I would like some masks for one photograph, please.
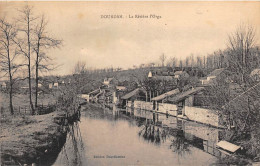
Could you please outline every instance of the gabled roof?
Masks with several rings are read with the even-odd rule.
[[[195,88],[190,90],[180,93],[173,97],[169,99],[168,100],[174,103],[178,102],[186,98],[190,95],[195,94],[203,90],[205,88],[203,87],[197,87]]]
[[[96,94],[101,90],[97,89],[87,94],[89,95],[94,94]]]
[[[211,76],[217,76],[221,74],[225,69],[226,68],[219,68],[221,69],[216,69],[209,74],[208,77]]]
[[[177,71],[173,74],[178,75],[180,75],[184,73],[188,73],[185,71]]]
[[[167,97],[171,96],[180,92],[179,89],[174,89],[174,90],[167,92],[158,96],[151,99],[153,101],[158,101],[162,100]]]
[[[153,79],[160,80],[170,81],[174,81],[174,77],[172,76],[164,76],[156,75],[152,77]]]
[[[138,93],[140,91],[144,91],[144,89],[140,88],[138,88],[128,93],[122,97],[120,98],[123,99],[128,99],[132,97]]]

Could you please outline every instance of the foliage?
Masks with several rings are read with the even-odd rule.
[[[79,99],[77,95],[77,91],[76,89],[77,87],[69,85],[65,85],[64,87],[60,88],[58,92],[58,96],[57,111],[63,111],[67,112],[71,111],[76,112],[78,108],[79,104]]]

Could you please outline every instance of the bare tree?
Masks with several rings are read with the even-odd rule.
[[[177,63],[177,58],[173,57],[172,58],[171,57],[169,62],[171,66],[172,67],[174,67],[172,68],[176,67]]]
[[[19,31],[23,33],[25,36],[25,38],[23,39],[18,39],[16,40],[16,44],[19,49],[19,53],[23,55],[27,60],[28,73],[29,91],[29,98],[31,110],[32,115],[36,114],[35,113],[35,111],[32,100],[32,82],[31,84],[32,73],[31,69],[32,65],[32,57],[31,53],[32,39],[32,34],[33,28],[32,30],[33,23],[37,18],[33,16],[32,7],[31,7],[27,5],[21,10],[19,10],[20,14],[21,14],[19,19],[18,20],[19,24],[20,22],[20,26]]]
[[[82,61],[78,61],[75,65],[73,71],[74,74],[81,74],[85,72],[86,68],[86,62]]]
[[[16,51],[15,53],[14,43],[13,41],[17,34],[17,30],[14,28],[15,27],[3,19],[0,19],[0,63],[1,71],[3,71],[9,78],[9,106],[10,112],[13,116],[14,112],[13,105],[13,91],[14,79],[14,75],[17,70],[19,66],[14,63],[15,60],[17,56]]]
[[[185,62],[185,67],[188,67],[190,62],[189,57],[186,57]]]
[[[181,59],[179,62],[179,67],[182,68],[183,68],[183,61]]]
[[[237,75],[240,75],[241,81],[242,82],[246,81],[245,80],[246,74],[248,74],[248,71],[249,73],[251,68],[250,63],[252,62],[252,58],[251,49],[254,47],[256,39],[256,31],[254,27],[250,25],[241,24],[234,33],[231,33],[228,38],[228,48],[230,49],[229,56],[230,67],[232,71],[236,71]]]
[[[35,84],[36,82],[35,89],[35,108],[37,108],[38,96],[38,92],[39,74],[39,70],[45,70],[49,71],[54,69],[52,65],[50,63],[51,58],[45,54],[46,49],[55,48],[59,47],[60,43],[61,45],[61,40],[58,40],[48,36],[48,33],[46,29],[47,23],[48,23],[45,18],[44,15],[42,15],[39,22],[36,26],[34,30],[34,33],[36,37],[35,42],[33,46],[34,52],[36,53],[35,68]],[[49,63],[44,63],[47,62]]]
[[[156,64],[152,62],[151,64],[150,62],[150,66],[153,68],[155,65]]]
[[[193,64],[195,63],[194,60],[194,55],[192,53],[190,56],[190,61],[191,67],[192,67],[196,66]]]
[[[202,68],[203,66],[202,58],[199,56],[197,56],[197,67]]]
[[[140,64],[139,67],[140,69],[144,68],[145,64]]]
[[[160,57],[160,62],[161,60],[162,67],[164,67],[165,59],[166,61],[166,57],[163,53]]]

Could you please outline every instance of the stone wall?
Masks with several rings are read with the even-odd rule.
[[[219,118],[217,114],[212,111],[208,109],[195,107],[191,107],[185,106],[184,110],[186,115],[188,119],[195,121],[201,122],[202,123],[209,124],[213,126],[219,127]]]
[[[184,111],[184,115],[190,120],[195,121],[202,123],[207,124],[218,127],[222,127],[220,126],[219,125],[219,118],[217,114],[210,110],[209,109],[194,107],[185,106],[183,110]],[[157,112],[162,113],[168,113],[168,114],[173,116],[177,116],[177,105],[165,103],[159,103],[158,106],[158,110],[156,109]],[[152,102],[138,101],[134,101],[134,108],[139,109],[152,111],[153,109],[153,104]],[[131,102],[128,102],[128,107],[131,107]]]
[[[145,110],[153,110],[153,103],[152,102],[138,101],[134,101],[134,108],[137,108]]]
[[[159,103],[158,111],[163,113],[167,113],[168,110],[168,114],[175,116],[177,116],[177,105],[165,103]]]

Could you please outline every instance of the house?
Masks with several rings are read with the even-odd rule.
[[[119,91],[125,91],[126,89],[126,87],[124,86],[116,86],[116,90]]]
[[[255,69],[250,73],[250,77],[255,81],[260,81],[260,68],[256,69]]]
[[[176,89],[172,90],[163,94],[160,95],[151,99],[151,100],[153,103],[153,107],[154,111],[155,109],[159,110],[159,102],[162,103],[163,103],[163,101],[168,99],[170,97],[179,93],[180,92],[179,89]]]
[[[188,78],[189,76],[189,74],[185,71],[176,71],[174,74],[174,78],[177,79],[184,78]]]
[[[173,68],[169,67],[159,67],[161,68],[157,68],[153,70],[150,70],[148,73],[148,78],[151,78],[157,76],[169,76],[173,77],[174,75]]]
[[[103,82],[103,84],[109,86],[110,85],[112,80],[114,79],[112,78],[105,78]]]
[[[88,94],[83,94],[79,95],[79,97],[87,102],[91,101],[90,100],[90,98]]]
[[[96,99],[94,97],[98,94],[100,93],[100,89],[95,89],[97,90],[94,90],[89,93],[88,92],[89,97],[89,101],[93,101],[92,102],[96,101]]]
[[[49,83],[49,89],[52,89],[53,87],[53,83]]]
[[[214,83],[217,79],[220,79],[226,76],[226,72],[225,68],[219,68],[221,69],[216,69],[210,73],[207,77],[205,77],[200,80],[202,85],[210,85]]]
[[[59,83],[58,82],[54,82],[53,84],[53,88],[58,88],[59,87]]]
[[[196,106],[194,101],[196,100],[196,95],[203,92],[204,91],[204,87],[197,87],[177,94],[172,97],[169,98],[168,101],[169,102],[176,105],[177,107],[177,115],[178,117],[182,117],[187,119],[203,123],[218,127],[222,127],[219,116],[218,115],[217,110],[213,110],[206,108]]]
[[[149,79],[159,80],[164,81],[174,81],[174,76],[173,72],[161,71],[149,71],[148,76]]]
[[[172,97],[170,97],[168,98],[168,102],[170,102],[182,107],[182,109],[186,106],[190,106],[190,107],[194,106],[194,95],[202,91],[203,89],[204,91],[204,87],[196,87],[178,94]],[[185,114],[182,110],[182,114],[184,115]]]
[[[122,102],[122,107],[128,106],[133,107],[134,101],[135,100],[144,100],[145,102],[146,98],[146,91],[142,88],[138,88],[128,93],[121,97],[121,99],[123,103]]]
[[[153,76],[153,75],[152,71],[149,71],[148,76],[148,78],[152,78]]]

